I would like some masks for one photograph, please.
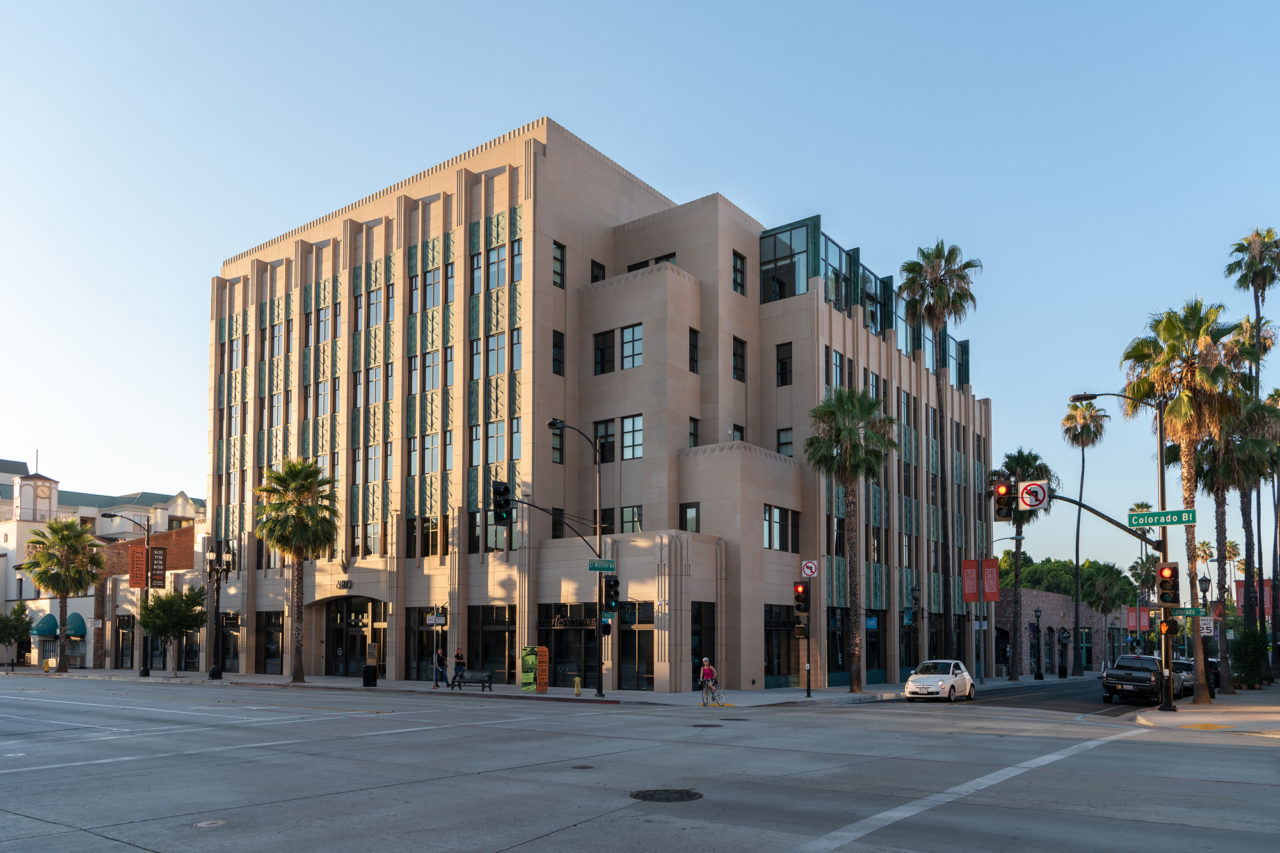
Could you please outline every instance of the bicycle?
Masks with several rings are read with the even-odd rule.
[[[702,682],[703,701],[702,703],[703,707],[710,707],[712,702],[720,706],[724,706],[726,700],[723,691],[714,679],[707,679]]]

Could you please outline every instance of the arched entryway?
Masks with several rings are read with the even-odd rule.
[[[375,648],[379,676],[386,676],[386,602],[358,596],[330,600],[325,603],[324,637],[325,675],[360,676],[371,648]]]

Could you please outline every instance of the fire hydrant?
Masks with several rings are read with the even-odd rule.
[[[574,696],[581,696],[581,680],[582,680],[580,676],[574,676]]]
[[[47,674],[50,670],[50,659],[46,658],[43,662],[43,671]]]

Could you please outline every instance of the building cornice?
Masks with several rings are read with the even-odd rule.
[[[655,275],[660,271],[672,277],[686,280],[695,286],[700,286],[700,282],[696,277],[677,266],[668,262],[663,263],[632,272],[590,283],[580,286],[577,290],[578,294],[587,295],[620,285],[633,282],[647,276]]]

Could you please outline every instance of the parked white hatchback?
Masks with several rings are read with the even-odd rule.
[[[960,660],[926,660],[917,666],[906,682],[905,691],[908,703],[918,698],[945,699],[952,703],[960,696],[972,701],[975,695],[974,681]]]

